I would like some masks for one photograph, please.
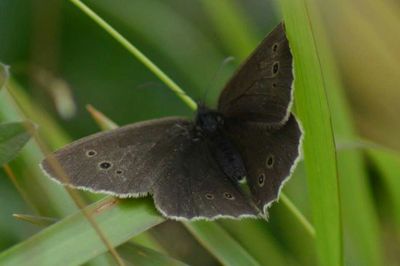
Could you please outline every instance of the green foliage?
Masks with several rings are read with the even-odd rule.
[[[101,241],[99,241],[99,237],[85,217],[80,211],[67,217],[55,224],[43,230],[39,233],[27,240],[0,254],[0,265],[22,265],[28,261],[32,265],[59,265],[63,263],[67,260],[70,265],[80,265],[105,252],[107,249]],[[88,207],[87,211],[91,213],[109,241],[115,246],[120,245],[141,232],[159,223],[163,220],[157,213],[152,204],[149,200],[140,199],[133,201],[123,201],[117,205],[114,199],[107,198]]]
[[[320,261],[326,265],[342,265],[341,215],[340,211],[337,167],[335,146],[331,121],[331,116],[326,95],[325,81],[321,68],[320,51],[316,45],[313,25],[304,2],[300,1],[282,1],[283,8],[288,37],[294,58],[295,76],[295,86],[296,112],[302,122],[305,133],[303,148],[309,188],[314,224],[316,231],[316,245]]]

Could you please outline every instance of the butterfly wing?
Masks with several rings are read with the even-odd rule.
[[[270,124],[270,126],[279,126],[285,123],[289,117],[290,107],[292,100],[292,84],[293,80],[292,65],[292,56],[289,47],[288,41],[286,37],[283,24],[281,23],[268,35],[244,64],[228,83],[220,95],[218,106],[218,110],[227,117],[233,117],[251,121],[262,121]]]
[[[46,158],[42,163],[42,168],[52,179],[71,186],[96,192],[108,193],[120,197],[136,197],[149,193],[153,195],[156,206],[165,216],[177,219],[194,219],[203,218],[212,219],[219,216],[239,217],[245,215],[257,215],[258,212],[237,186],[226,177],[213,160],[205,143],[199,140],[194,141],[193,130],[193,124],[187,120],[176,118],[166,118],[133,124],[110,131],[93,135],[77,141],[54,153],[54,158],[58,160],[67,177],[68,181],[62,179],[52,167],[50,158]]]
[[[53,156],[59,163],[66,175],[68,180],[63,180],[62,176],[56,167],[52,167],[51,161],[49,157],[45,158],[41,165],[44,171],[54,180],[75,187],[92,191],[117,195],[121,197],[139,196],[141,194],[148,194],[153,178],[145,173],[149,167],[147,160],[149,153],[151,156],[152,149],[168,130],[177,125],[190,123],[184,119],[176,118],[164,118],[162,119],[152,120],[129,125],[105,132],[101,132],[78,140],[55,152]]]
[[[300,150],[302,134],[300,127],[294,116],[292,114],[285,125],[278,129],[271,129],[267,124],[250,122],[232,121],[227,120],[227,129],[232,139],[237,146],[241,154],[247,171],[247,175],[246,179],[254,200],[258,207],[266,213],[267,207],[275,200],[276,200],[283,185],[288,179],[295,167],[300,154]]]

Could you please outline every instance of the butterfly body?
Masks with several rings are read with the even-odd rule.
[[[227,135],[224,127],[225,123],[225,119],[223,115],[214,110],[208,108],[201,104],[200,104],[196,115],[195,124],[196,136],[200,136],[200,139],[207,142],[207,145],[212,155],[217,162],[223,172],[234,181],[242,181],[246,175],[246,170],[240,154],[237,148],[230,138]]]
[[[111,131],[98,133],[78,140],[57,151],[53,155],[65,173],[65,179],[47,157],[41,164],[44,171],[54,180],[66,185],[95,192],[111,194],[118,197],[136,197],[152,194],[157,209],[165,216],[177,220],[212,219],[223,217],[237,218],[246,217],[258,217],[267,215],[267,207],[278,198],[282,186],[289,178],[299,159],[302,134],[298,121],[290,111],[293,89],[292,59],[283,24],[279,24],[265,39],[228,83],[222,92],[215,111],[199,104],[196,116],[193,121],[184,118],[170,117],[131,124]],[[249,192],[244,191],[238,182],[245,179]]]

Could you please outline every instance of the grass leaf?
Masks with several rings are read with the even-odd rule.
[[[265,221],[261,220],[249,219],[237,221],[233,220],[225,220],[217,221],[231,236],[234,239],[261,265],[287,265],[294,261],[294,258],[289,254],[285,248],[280,245],[276,239],[275,232],[268,231],[268,225]]]
[[[320,263],[333,266],[342,265],[342,237],[338,181],[335,146],[330,114],[322,70],[313,30],[313,21],[310,21],[306,3],[300,0],[291,1],[285,0],[281,2],[285,20],[288,37],[294,58],[295,74],[295,87],[296,111],[303,125],[305,133],[304,146],[304,154],[314,225],[316,232],[316,246]]]
[[[0,254],[0,265],[25,265],[28,261],[30,265],[63,265],[68,259],[68,264],[73,265],[79,265],[84,263],[107,251],[106,247],[88,222],[80,210],[76,213],[65,218],[59,222],[43,230],[39,233]],[[163,221],[154,207],[151,200],[147,199],[123,200],[118,200],[108,197],[86,208],[86,210],[91,213],[101,229],[113,246],[119,245],[125,242],[134,236]]]
[[[13,214],[13,216],[15,219],[27,222],[41,227],[46,227],[51,225],[58,221],[56,218],[54,218],[39,216],[24,214]]]
[[[362,151],[358,149],[347,149],[337,153],[340,188],[340,196],[342,213],[343,229],[343,235],[347,238],[344,242],[344,261],[348,264],[377,265],[383,265],[383,254],[382,243],[380,237],[378,216],[374,207],[374,200],[369,186],[366,166],[363,156]],[[345,139],[358,139],[351,117],[350,107],[344,94],[345,91],[340,81],[332,56],[328,50],[329,46],[326,42],[325,35],[322,26],[315,29],[320,29],[318,36],[318,41],[320,45],[320,56],[332,118],[332,121],[336,140]]]
[[[340,198],[341,204],[344,241],[344,260],[346,264],[379,265],[383,265],[383,254],[382,243],[379,234],[379,223],[368,181],[366,167],[361,149],[346,149],[345,151],[337,152],[337,159],[340,189]],[[328,36],[327,27],[319,15],[323,13],[319,1],[310,0],[306,2],[311,22],[319,59],[324,82],[325,89],[328,99],[336,143],[340,140],[345,139],[354,140],[358,139],[351,115],[350,107],[345,95],[345,89],[341,83],[338,70],[333,57],[331,47],[333,46],[328,41]]]

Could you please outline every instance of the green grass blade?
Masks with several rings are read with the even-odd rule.
[[[55,218],[54,218],[39,216],[24,214],[13,214],[13,217],[18,220],[24,221],[35,225],[41,227],[46,227],[51,225],[57,222],[58,220]]]
[[[234,239],[261,265],[287,265],[294,261],[294,258],[276,241],[274,232],[272,232],[266,228],[266,222],[262,220],[247,219],[239,221],[231,220],[222,220],[218,222],[232,237]]]
[[[141,234],[136,236],[132,239],[131,238],[130,243],[137,244],[157,251],[164,254],[168,254],[168,253],[165,249],[158,241],[150,232],[145,232]]]
[[[341,206],[343,218],[343,232],[346,239],[344,242],[344,259],[347,264],[378,265],[383,265],[383,252],[379,228],[379,223],[368,181],[368,177],[362,151],[358,149],[349,149],[337,153],[338,159],[338,168],[340,184],[340,192]],[[322,27],[317,27],[320,47],[320,56],[332,118],[332,121],[336,140],[341,139],[357,139],[358,137],[355,131],[351,117],[350,109],[344,94],[344,89],[339,79],[333,58],[328,49],[329,48]]]
[[[13,122],[11,123],[4,123],[0,124],[0,165],[3,165],[15,158],[15,157],[22,148],[30,139],[34,130],[35,130],[35,126],[30,122]]]
[[[362,152],[358,149],[348,149],[337,154],[337,158],[340,188],[340,195],[343,226],[343,235],[345,236],[344,247],[344,261],[348,264],[377,265],[383,265],[382,245],[379,233],[379,224],[377,214],[374,208],[373,198],[369,186],[365,164],[363,159]],[[351,117],[350,107],[344,94],[344,88],[340,81],[338,72],[330,49],[330,45],[327,40],[326,24],[325,27],[320,16],[322,10],[319,6],[319,1],[311,0],[307,2],[312,18],[314,35],[317,45],[318,54],[321,64],[321,70],[323,74],[325,88],[328,98],[335,138],[336,140],[345,139],[357,139],[358,137],[355,131]]]
[[[188,222],[183,223],[186,227],[210,253],[214,255],[223,265],[260,265],[248,252],[225,231],[219,226],[215,223],[208,222],[204,221],[196,221],[198,222],[186,223]]]
[[[315,229],[307,219],[294,204],[286,195],[282,193],[280,197],[280,201],[282,201],[290,211],[302,225],[306,230],[311,237],[315,237]]]
[[[310,19],[305,2],[298,0],[293,1],[283,0],[281,4],[285,19],[286,27],[294,58],[295,68],[295,88],[296,110],[305,130],[304,149],[305,167],[306,167],[314,225],[316,232],[316,247],[320,262],[324,265],[342,265],[342,237],[339,192],[337,175],[336,154],[331,119],[325,89],[324,79],[313,30],[313,23]]]
[[[118,126],[116,123],[107,117],[101,112],[100,112],[97,110],[91,105],[87,105],[87,107],[86,108],[93,118],[98,126],[99,126],[101,130],[108,130],[117,128]]]
[[[47,228],[23,242],[1,253],[0,254],[0,265],[40,265],[44,266],[49,265],[64,265],[67,260],[69,265],[80,265],[101,254],[108,250],[86,219],[82,212],[78,212]],[[86,208],[87,211],[92,214],[99,226],[113,246],[119,245],[125,242],[134,236],[158,224],[164,220],[155,209],[151,200],[147,199],[123,200],[117,201],[112,198],[106,198]]]

